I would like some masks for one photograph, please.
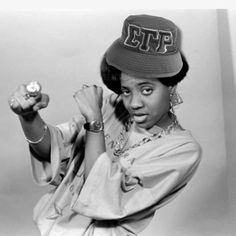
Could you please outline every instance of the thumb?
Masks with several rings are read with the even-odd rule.
[[[47,107],[49,103],[49,99],[50,100],[48,95],[46,94],[42,94],[41,99],[40,101],[33,106],[33,110],[36,111],[38,111],[39,110]]]

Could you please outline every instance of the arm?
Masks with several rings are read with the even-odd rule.
[[[48,95],[41,93],[34,97],[27,96],[26,85],[21,85],[13,92],[8,101],[13,112],[17,114],[21,123],[25,136],[29,143],[33,176],[36,183],[42,186],[50,184],[58,185],[67,171],[67,164],[73,152],[75,146],[80,144],[83,136],[83,132],[80,132],[85,119],[79,114],[73,117],[69,121],[56,126],[46,125],[45,121],[39,116],[38,110],[47,107],[49,100]]]
[[[32,148],[43,161],[50,161],[50,133],[48,128],[44,128],[46,124],[43,120],[38,113],[38,110],[47,107],[49,102],[49,98],[48,95],[39,93],[36,97],[27,95],[26,85],[20,85],[9,98],[9,104],[13,112],[17,114],[21,123],[22,128],[25,135],[26,139],[31,141],[30,145]],[[41,140],[40,143],[36,141]]]
[[[86,122],[90,122],[94,120],[101,121],[103,121],[102,112],[101,113],[102,101],[102,88],[94,85],[95,86],[85,86],[74,95],[74,97],[77,103],[79,109],[81,113],[85,118]],[[85,156],[85,178],[87,178],[94,164],[99,156],[104,152],[105,152],[105,145],[104,132],[102,131],[98,133],[91,132],[86,130]]]
[[[35,151],[42,161],[50,161],[50,134],[49,130],[46,125],[46,124],[42,119],[38,113],[37,113],[35,114],[34,114],[30,117],[25,117],[19,116],[19,119],[21,123],[22,128],[26,138],[31,141],[36,142],[41,139],[43,139],[39,142],[34,144],[35,143],[30,143],[31,148]]]
[[[98,133],[90,132],[91,131],[86,131],[86,135],[85,152],[85,179],[87,178],[94,164],[99,156],[104,152],[105,152],[105,147],[104,132],[102,131]],[[103,120],[101,119],[103,118],[99,119],[100,120]],[[89,120],[88,122],[90,122]]]

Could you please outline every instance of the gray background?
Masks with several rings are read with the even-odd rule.
[[[141,235],[146,236],[162,235],[167,236],[221,236],[233,235],[233,229],[236,218],[235,167],[236,142],[235,107],[235,61],[236,49],[235,44],[236,38],[235,25],[236,11],[213,10],[170,10],[96,11],[92,10],[58,11],[0,11],[0,70],[1,86],[0,98],[1,108],[0,143],[1,147],[0,184],[0,235],[8,235],[27,236],[38,235],[38,231],[32,221],[32,209],[37,201],[49,188],[36,187],[32,179],[28,148],[16,116],[10,110],[7,103],[7,98],[17,85],[33,80],[39,80],[43,86],[43,91],[49,94],[51,99],[49,107],[41,112],[43,118],[53,125],[67,120],[78,111],[71,95],[84,83],[102,85],[99,75],[99,64],[102,56],[108,46],[120,35],[123,21],[129,14],[146,13],[166,17],[172,20],[182,29],[183,37],[182,46],[190,65],[190,70],[187,78],[178,88],[185,102],[176,110],[180,121],[185,128],[190,129],[203,148],[203,158],[198,171],[191,182],[178,198],[168,205],[157,212],[151,224]],[[105,90],[105,94],[110,91]]]

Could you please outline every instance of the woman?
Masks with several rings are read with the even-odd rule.
[[[37,224],[42,235],[63,235],[68,236],[73,235],[136,235],[146,227],[153,217],[156,210],[166,204],[180,193],[194,174],[200,161],[200,147],[188,131],[183,129],[178,122],[172,108],[182,101],[176,92],[176,85],[185,77],[188,70],[188,65],[179,48],[180,38],[179,31],[174,23],[164,18],[147,15],[134,15],[127,18],[124,23],[121,37],[114,42],[105,53],[101,65],[101,74],[103,81],[114,93],[103,99],[102,87],[85,85],[73,95],[78,106],[79,113],[68,122],[55,127],[45,123],[37,111],[48,106],[49,96],[41,92],[39,83],[20,86],[9,99],[10,108],[18,115],[30,148],[33,172],[36,182],[41,185],[56,185],[51,191],[40,199],[34,210],[34,219]]]

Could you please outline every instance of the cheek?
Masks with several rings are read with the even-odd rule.
[[[165,93],[160,96],[155,96],[153,99],[154,102],[150,104],[149,109],[150,109],[152,113],[154,113],[158,115],[162,115],[164,113],[168,112],[170,107],[169,96],[169,95]]]
[[[123,104],[127,111],[128,109],[129,111],[129,104],[128,106],[129,103],[127,98],[122,97]]]

